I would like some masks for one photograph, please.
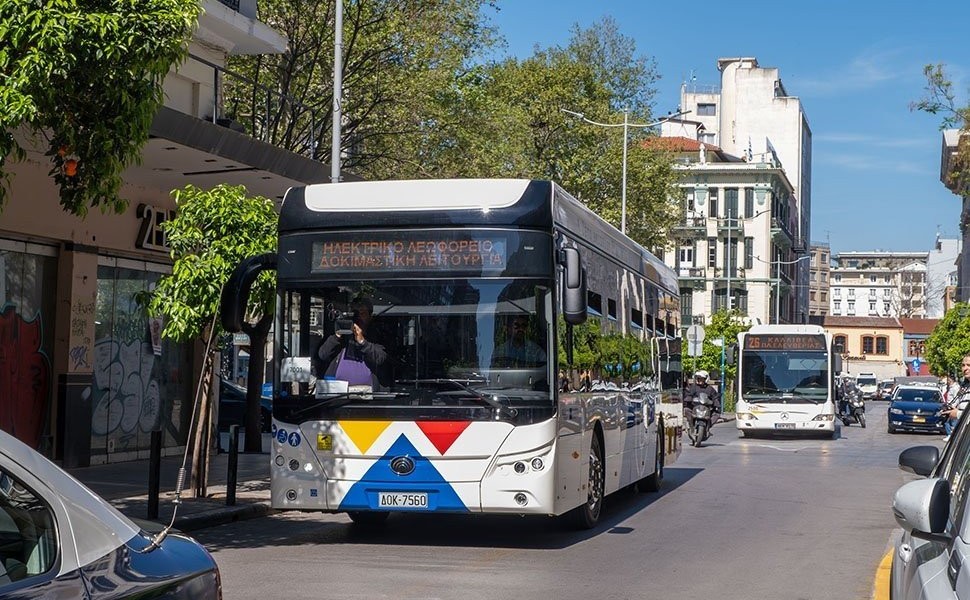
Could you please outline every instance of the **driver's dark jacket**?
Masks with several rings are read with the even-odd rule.
[[[706,393],[708,397],[713,399],[715,408],[720,409],[720,396],[717,388],[710,384],[699,385],[696,383],[690,383],[685,390],[684,401],[685,406],[686,404],[693,403],[693,399],[702,393]]]
[[[349,357],[363,361],[372,374],[372,385],[376,389],[389,387],[391,381],[390,363],[387,359],[387,353],[383,345],[366,339],[363,343],[358,344],[352,335],[342,336],[331,335],[319,348],[317,355],[323,368],[324,376],[333,376],[337,370],[339,353],[345,348]]]

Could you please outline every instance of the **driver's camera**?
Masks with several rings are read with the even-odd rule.
[[[355,316],[354,312],[344,312],[339,315],[335,321],[335,333],[342,336],[347,335],[353,335],[353,325],[355,321]]]

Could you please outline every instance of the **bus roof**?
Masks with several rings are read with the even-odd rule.
[[[551,232],[558,227],[575,235],[577,239],[590,241],[601,251],[639,272],[672,294],[679,294],[676,273],[655,256],[612,226],[553,181],[516,179],[440,179],[354,182],[310,185],[290,188],[284,197],[279,220],[279,233],[320,230],[443,227],[509,227],[537,229]]]

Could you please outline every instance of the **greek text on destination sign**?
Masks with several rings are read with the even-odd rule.
[[[313,244],[312,272],[386,270],[421,270],[442,269],[457,270],[504,269],[507,261],[505,240],[487,239],[438,239],[409,240],[405,239],[340,241],[318,241]]]
[[[826,349],[824,336],[808,334],[802,335],[795,334],[781,335],[749,335],[745,335],[745,341],[744,348],[755,350],[814,350],[823,351]]]

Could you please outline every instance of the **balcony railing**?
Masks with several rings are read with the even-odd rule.
[[[202,110],[202,116],[213,123],[245,133],[256,139],[316,160],[320,159],[323,153],[320,144],[325,129],[329,131],[329,123],[323,120],[329,116],[329,111],[312,107],[276,91],[249,78],[194,55],[189,55],[188,59],[211,69],[212,77],[211,97],[204,100],[210,104]]]
[[[742,218],[737,217],[718,218],[718,226],[719,232],[729,234],[733,236],[743,236],[744,231]]]

